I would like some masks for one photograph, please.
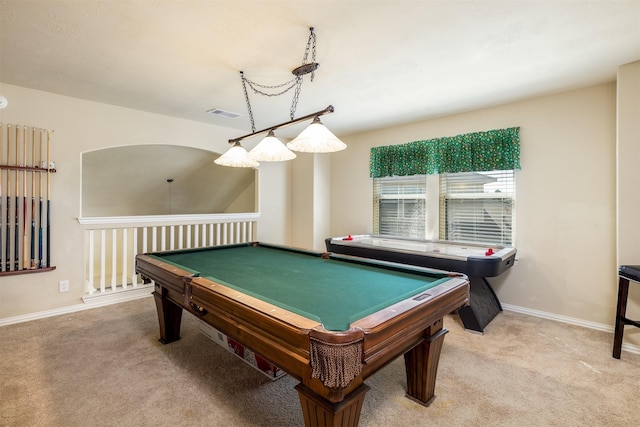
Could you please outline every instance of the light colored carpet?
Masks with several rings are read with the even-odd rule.
[[[294,380],[287,376],[273,382],[201,334],[197,320],[189,314],[184,315],[181,340],[166,346],[159,343],[154,300],[150,298],[0,328],[0,425],[6,426],[301,426],[303,422]],[[439,368],[435,402],[429,407],[423,407],[404,397],[405,384],[403,359],[399,358],[368,380],[371,390],[366,396],[360,426],[640,426],[640,355],[623,352],[621,361],[611,358],[612,334],[577,327],[511,312],[503,312],[489,325],[484,336],[465,332],[456,316],[447,316],[445,326],[451,331],[446,337]]]

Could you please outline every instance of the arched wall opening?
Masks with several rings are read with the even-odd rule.
[[[216,165],[213,161],[220,154],[204,150],[183,146],[150,144],[106,148],[82,153],[82,174],[81,217],[138,216],[161,215],[234,213],[257,212],[257,170],[249,168],[232,168]]]

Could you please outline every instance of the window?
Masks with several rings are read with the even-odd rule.
[[[374,234],[444,240],[490,243],[513,245],[515,186],[513,169],[504,171],[472,172],[436,175],[417,175],[397,177],[374,178]]]
[[[496,243],[510,246],[513,242],[513,210],[515,196],[514,175],[512,171],[471,172],[440,175],[440,239],[445,240]]]
[[[401,236],[417,238],[424,238],[425,232],[426,181],[424,174],[404,177],[388,177],[374,179],[374,234]]]

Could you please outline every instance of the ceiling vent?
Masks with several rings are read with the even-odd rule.
[[[214,109],[216,108],[209,110],[208,109],[207,113],[228,118],[235,118],[240,117],[240,114],[220,109]]]

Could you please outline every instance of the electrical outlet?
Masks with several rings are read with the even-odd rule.
[[[59,282],[59,292],[68,292],[69,290],[69,281],[67,280],[62,280],[60,281]]]

